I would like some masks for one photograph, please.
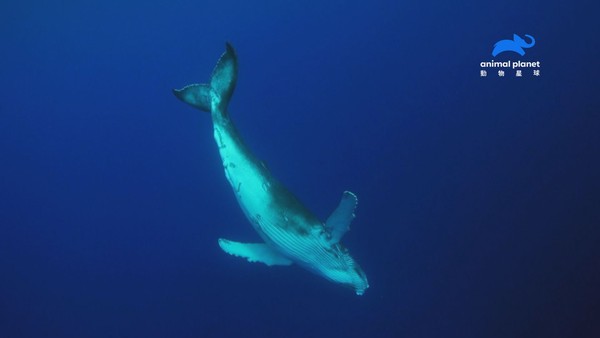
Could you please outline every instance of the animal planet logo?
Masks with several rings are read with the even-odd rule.
[[[487,68],[500,68],[497,72],[498,77],[504,77],[507,71],[503,68],[513,69],[515,77],[523,77],[523,68],[533,68],[532,72],[533,76],[538,77],[540,76],[540,61],[509,61],[492,61],[484,61],[480,63],[480,77],[487,77],[488,73]],[[512,52],[524,57],[525,53],[525,49],[533,47],[536,43],[536,41],[534,37],[530,35],[525,35],[530,41],[528,42],[517,34],[513,34],[513,40],[501,40],[495,43],[492,52],[492,56],[496,57],[498,55],[505,52]]]
[[[501,40],[496,43],[492,52],[492,56],[495,57],[499,54],[507,51],[514,52],[522,56],[526,55],[525,54],[525,48],[532,48],[535,44],[535,40],[533,36],[529,35],[524,35],[529,38],[531,42],[527,43],[523,38],[516,34],[513,34],[513,40]]]

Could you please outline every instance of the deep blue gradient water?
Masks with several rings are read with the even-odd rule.
[[[600,155],[599,42],[592,1],[495,1],[177,1],[4,1],[0,7],[0,337],[599,337],[600,303],[599,224]],[[318,216],[325,220],[347,188],[359,195],[358,215],[344,241],[368,275],[371,286],[363,297],[296,267],[268,267],[225,255],[216,244],[219,237],[251,242],[259,240],[239,208],[225,178],[214,141],[209,116],[182,104],[171,93],[172,88],[206,81],[227,40],[233,42],[240,60],[239,82],[229,110],[247,143],[281,180]],[[490,61],[494,42],[512,38],[513,33],[534,35],[538,43],[523,56],[502,54],[497,60],[541,60],[541,76],[480,76],[480,61]]]

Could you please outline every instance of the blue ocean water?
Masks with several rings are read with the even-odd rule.
[[[22,1],[0,3],[0,337],[598,337],[600,309],[598,235],[600,197],[598,64],[600,45],[591,0],[568,4],[556,1],[453,2],[439,1],[151,1]],[[240,62],[239,82],[229,110],[247,144],[306,205],[324,220],[335,207],[344,189],[359,195],[357,217],[343,241],[367,273],[371,286],[363,297],[296,267],[268,267],[228,256],[216,245],[219,237],[249,242],[259,240],[241,212],[223,174],[209,117],[177,101],[170,89],[207,79],[227,40],[235,46]],[[480,62],[491,61],[493,44],[516,34],[536,36],[536,43],[524,56],[503,54],[495,59],[541,61],[540,74],[498,77],[494,69],[482,78]]]

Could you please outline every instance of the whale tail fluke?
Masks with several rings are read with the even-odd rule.
[[[237,57],[232,45],[226,42],[226,50],[221,56],[213,70],[209,84],[194,84],[186,86],[181,89],[174,89],[173,92],[175,96],[184,102],[200,110],[223,115],[227,114],[227,107],[235,89],[237,78]]]
[[[182,101],[202,111],[207,112],[211,112],[211,89],[210,85],[204,84],[192,84],[179,89],[173,89],[174,95]]]

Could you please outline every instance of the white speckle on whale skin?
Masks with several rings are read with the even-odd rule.
[[[262,187],[262,189],[266,192],[268,191],[270,187],[270,183],[268,182],[263,182]]]
[[[219,130],[215,128],[214,131],[215,141],[216,139],[217,144],[219,149],[223,149],[226,148],[226,145],[223,143],[221,134]]]

